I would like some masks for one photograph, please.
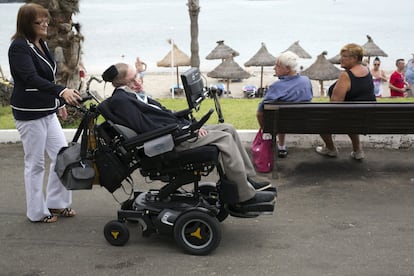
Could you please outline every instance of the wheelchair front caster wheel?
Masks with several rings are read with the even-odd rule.
[[[206,213],[199,211],[190,211],[179,216],[174,225],[174,238],[177,244],[188,253],[195,255],[206,255],[216,249],[221,240],[221,235],[220,224],[216,218]]]
[[[129,238],[129,231],[125,223],[121,222],[117,220],[114,220],[107,223],[104,228],[104,235],[106,239],[111,245],[116,246],[122,246],[126,244],[128,242]]]

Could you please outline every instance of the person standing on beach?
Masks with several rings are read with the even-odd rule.
[[[135,66],[140,79],[142,84],[144,83],[144,78],[145,72],[147,68],[147,64],[145,62],[141,61],[139,57],[137,57],[135,62]]]
[[[67,88],[55,83],[55,76],[57,65],[50,52],[45,41],[50,17],[48,10],[37,4],[30,3],[20,6],[17,17],[17,28],[8,51],[10,71],[14,81],[14,86],[10,102],[17,129],[20,135],[23,146],[25,167],[24,172],[24,179],[26,191],[27,216],[30,221],[35,222],[51,223],[57,221],[57,216],[72,217],[77,214],[70,206],[72,202],[72,193],[63,186],[54,170],[57,154],[62,147],[67,146],[67,142],[56,113],[66,120],[67,114],[63,101],[75,106],[81,98],[76,90]],[[43,193],[45,151],[51,160],[45,197]]]
[[[343,46],[340,52],[340,61],[341,67],[345,69],[339,76],[337,81],[329,88],[328,93],[331,102],[365,101],[376,101],[372,76],[368,67],[362,64],[362,60],[364,53],[364,49],[359,45],[352,43]],[[321,137],[325,144],[326,145],[316,147],[316,153],[329,157],[336,157],[338,154],[338,150],[335,145],[331,134],[320,134]],[[356,160],[360,160],[365,157],[358,134],[348,134],[351,140],[353,150],[351,153],[351,157]]]
[[[374,89],[374,93],[376,97],[382,97],[382,93],[383,89],[382,86],[383,82],[387,82],[388,80],[386,76],[384,71],[381,69],[380,68],[381,61],[380,61],[379,57],[374,58],[373,67],[371,70],[371,72],[373,79]]]
[[[256,116],[260,127],[263,128],[264,114],[263,110],[265,101],[299,102],[307,102],[312,100],[313,94],[312,86],[308,77],[299,75],[297,72],[298,62],[299,57],[291,51],[287,51],[277,56],[274,68],[275,74],[279,79],[279,80],[270,85],[263,99],[259,104]],[[285,158],[288,154],[285,143],[285,134],[278,134],[278,154],[279,158]]]
[[[409,92],[413,97],[414,89],[414,53],[412,54],[413,58],[409,59],[407,62],[405,74],[405,78],[409,86]]]
[[[402,97],[406,96],[405,94],[407,86],[407,84],[405,80],[404,69],[405,71],[405,60],[401,58],[396,60],[396,70],[391,74],[389,82],[390,94],[391,97]]]

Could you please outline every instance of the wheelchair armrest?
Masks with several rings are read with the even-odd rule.
[[[208,120],[214,111],[214,109],[210,109],[200,120],[192,124],[191,125],[190,127],[192,131],[195,131],[201,128]]]
[[[162,128],[156,129],[152,131],[147,132],[128,139],[123,143],[124,146],[128,148],[143,144],[148,141],[155,139],[168,134],[172,134],[178,130],[178,125],[176,124],[171,124]]]
[[[175,137],[175,144],[177,145],[185,141],[195,137],[198,136],[198,131],[207,121],[210,117],[211,115],[214,111],[214,109],[211,109],[198,121],[193,122],[192,124],[187,127],[187,132],[180,136]]]
[[[188,115],[192,113],[192,110],[190,109],[185,109],[180,111],[174,112],[174,115],[180,118],[187,118],[190,116]]]

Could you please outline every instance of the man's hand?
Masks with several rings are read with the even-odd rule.
[[[208,133],[209,132],[205,129],[204,128],[200,128],[198,132],[198,135],[199,137],[203,137],[207,135]]]

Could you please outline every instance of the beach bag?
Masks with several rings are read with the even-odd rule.
[[[273,167],[273,158],[274,160],[272,145],[272,140],[270,135],[266,135],[268,139],[263,139],[263,130],[260,128],[255,137],[252,143],[252,156],[254,165],[258,173],[259,172],[266,173],[272,171]]]
[[[70,143],[68,147],[64,147],[58,152],[55,168],[56,173],[67,190],[79,190],[92,189],[93,181],[95,177],[95,171],[93,167],[93,161],[81,157],[81,144],[77,143]]]

